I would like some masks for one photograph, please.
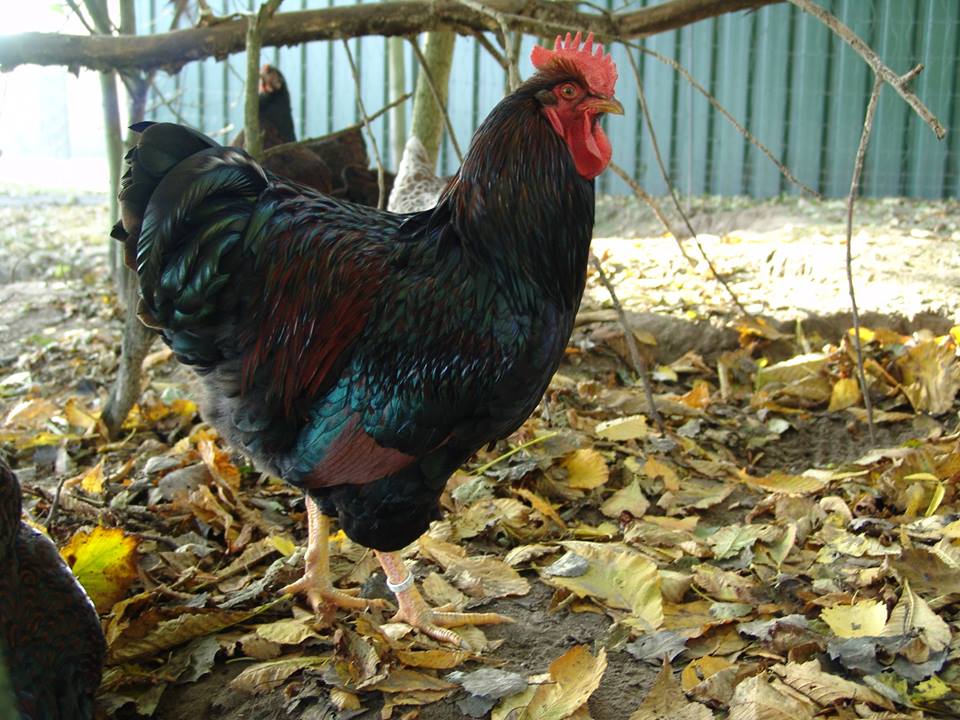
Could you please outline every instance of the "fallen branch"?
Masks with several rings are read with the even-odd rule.
[[[855,294],[852,267],[852,234],[854,205],[860,182],[866,152],[871,134],[880,93],[884,81],[880,75],[876,74],[872,91],[865,115],[864,124],[856,156],[850,189],[847,199],[846,242],[846,272],[852,309],[854,328],[854,340],[860,385],[867,414],[869,435],[871,443],[876,443],[876,433],[870,396],[864,366],[862,346],[860,335],[860,319]],[[914,76],[921,71],[923,65],[918,65],[909,75]]]
[[[871,68],[879,79],[893,87],[903,99],[931,129],[940,140],[946,136],[946,131],[936,117],[916,95],[907,87],[910,81],[923,69],[922,65],[901,76],[885,65],[876,52],[835,16],[825,9],[810,0],[789,0],[792,4],[816,18],[853,48]]]

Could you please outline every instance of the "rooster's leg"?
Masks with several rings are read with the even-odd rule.
[[[302,578],[281,589],[283,593],[304,593],[315,612],[319,612],[320,608],[327,604],[350,609],[365,609],[369,607],[388,607],[384,600],[370,600],[356,597],[357,590],[342,590],[334,587],[330,578],[329,557],[329,518],[323,514],[315,501],[307,493],[306,504],[308,520],[308,541],[305,556],[305,572]]]
[[[447,628],[465,625],[477,625],[513,622],[511,618],[494,613],[471,613],[447,612],[433,609],[425,601],[414,584],[412,573],[404,564],[398,552],[376,552],[378,559],[385,572],[389,587],[395,594],[399,608],[392,620],[404,622],[418,629],[434,639],[469,649],[462,638]]]

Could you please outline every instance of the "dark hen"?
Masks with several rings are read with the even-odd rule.
[[[7,465],[0,460],[0,654],[5,660],[22,720],[88,720],[94,716],[94,695],[100,681],[105,645],[98,616],[88,597],[49,539],[21,521],[21,494],[16,477]]]
[[[221,147],[201,134],[172,124],[143,124],[139,145],[131,151],[121,194],[122,223],[114,229],[140,279],[142,319],[158,331],[180,361],[195,368],[205,389],[204,417],[263,468],[306,491],[309,529],[306,575],[287,589],[306,592],[314,606],[326,600],[350,607],[367,604],[331,587],[326,566],[327,518],[334,514],[350,538],[376,550],[400,605],[398,616],[437,638],[457,640],[444,626],[499,618],[433,612],[424,603],[396,551],[416,539],[439,514],[438,499],[450,474],[480,447],[514,432],[535,408],[563,356],[584,288],[594,216],[594,179],[609,163],[612,149],[599,121],[603,113],[623,111],[613,96],[616,70],[610,57],[579,36],[548,50],[536,47],[532,58],[539,72],[496,106],[478,130],[463,165],[432,210],[400,216],[324,196],[268,173],[242,151]]]

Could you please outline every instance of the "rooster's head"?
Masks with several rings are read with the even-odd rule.
[[[542,106],[542,111],[554,129],[565,142],[572,156],[578,173],[586,179],[593,179],[603,171],[611,159],[612,152],[609,140],[599,122],[604,113],[623,114],[623,106],[613,95],[618,72],[610,54],[604,54],[602,43],[594,45],[592,32],[583,42],[579,31],[573,39],[569,33],[564,40],[558,35],[553,51],[537,45],[532,51],[531,61],[539,73],[532,81],[548,83],[535,96]]]

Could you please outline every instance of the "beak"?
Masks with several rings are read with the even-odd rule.
[[[624,109],[621,103],[615,98],[610,98],[608,99],[601,99],[597,102],[591,104],[592,109],[598,112],[620,115],[624,115]]]

